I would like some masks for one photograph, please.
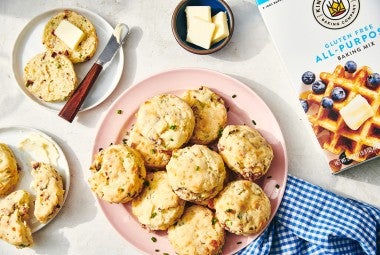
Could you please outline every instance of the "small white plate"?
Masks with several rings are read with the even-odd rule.
[[[94,56],[87,62],[75,64],[74,66],[78,79],[78,83],[80,83],[105,47],[113,31],[113,27],[108,22],[98,15],[85,9],[79,8],[72,8],[70,7],[50,10],[39,15],[32,19],[24,28],[19,35],[14,45],[12,57],[12,65],[15,78],[19,86],[24,93],[34,101],[50,109],[57,111],[61,110],[66,102],[52,103],[44,102],[32,95],[26,88],[23,81],[23,70],[29,60],[37,54],[46,51],[42,43],[42,37],[45,26],[50,19],[57,13],[64,10],[69,9],[78,13],[88,18],[95,27],[99,41],[97,50]],[[80,111],[88,110],[96,106],[105,100],[112,92],[116,88],[121,76],[124,64],[124,56],[122,46],[109,65],[102,71],[83,104]]]
[[[64,153],[58,144],[53,139],[37,129],[21,126],[17,126],[13,127],[0,128],[0,143],[5,143],[11,148],[16,158],[20,171],[20,180],[14,190],[18,190],[22,189],[30,193],[34,200],[35,195],[35,191],[30,187],[34,177],[31,174],[31,161],[36,160],[31,153],[24,152],[19,146],[21,142],[32,135],[37,135],[48,141],[52,145],[56,148],[59,156],[57,160],[55,168],[62,177],[63,179],[63,186],[65,191],[64,198],[64,202],[66,200],[70,185],[70,173],[68,163]],[[39,230],[49,223],[52,219],[46,223],[41,223],[35,218],[33,212],[34,208],[32,205],[29,211],[30,218],[28,223],[33,233]]]

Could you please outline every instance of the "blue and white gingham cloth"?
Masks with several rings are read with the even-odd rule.
[[[279,209],[268,228],[264,231],[262,235],[237,254],[240,255],[258,255],[281,254],[303,254],[324,255],[328,254],[345,255],[380,255],[380,210],[370,205],[362,203],[352,199],[344,198],[293,176],[289,175],[285,192]]]

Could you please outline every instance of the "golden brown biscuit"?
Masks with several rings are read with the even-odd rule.
[[[161,94],[148,99],[140,106],[136,118],[135,129],[143,136],[149,139],[158,145],[162,146],[167,150],[171,150],[179,148],[187,142],[190,138],[194,129],[195,121],[193,112],[189,105],[177,96],[170,94]]]
[[[224,181],[226,176],[226,172],[222,158],[217,152],[213,151],[204,145],[194,145],[179,149],[174,151],[170,160],[166,167],[170,184],[177,195],[187,201],[202,201],[214,197],[223,187]]]
[[[194,131],[190,140],[192,143],[201,144],[208,144],[218,138],[221,133],[227,122],[227,111],[222,98],[207,87],[203,86],[196,90],[190,90],[186,91],[182,97],[183,100],[189,104],[192,109],[194,113],[195,119],[195,124]]]
[[[169,161],[171,156],[171,151],[164,148],[164,146],[155,143],[151,140],[145,137],[133,128],[132,128],[127,137],[126,144],[131,147],[137,150],[141,155],[143,159],[146,166],[152,168],[156,168],[161,169],[165,167]]]
[[[240,235],[247,235],[259,233],[266,225],[269,219],[271,211],[271,205],[268,197],[258,185],[248,180],[238,180],[230,183],[222,190],[214,200],[214,205],[216,212],[216,216],[224,228],[230,232]]]
[[[272,148],[262,135],[255,129],[245,125],[227,125],[223,131],[218,143],[219,152],[230,169],[242,175],[244,179],[255,180],[263,176],[268,170],[274,156]]]
[[[179,255],[215,255],[220,254],[225,241],[225,232],[223,228],[219,223],[210,209],[199,205],[192,205],[186,209],[184,214],[178,222],[168,229],[168,238],[175,251]]]
[[[77,86],[77,77],[72,63],[65,55],[57,54],[51,51],[47,51],[39,54],[30,59],[24,69],[24,82],[26,89],[36,97],[47,102],[57,102],[66,100],[73,92]]]
[[[7,195],[14,189],[18,182],[19,178],[19,172],[16,159],[12,151],[9,147],[9,146],[3,143],[0,143],[0,197],[4,195]]]
[[[134,149],[124,145],[111,145],[102,150],[94,156],[94,160],[89,169],[94,173],[89,179],[89,183],[93,191],[99,198],[112,203],[125,203],[132,200],[134,198],[141,192],[146,175],[146,170],[142,159],[139,153]]]
[[[133,213],[141,224],[151,230],[165,230],[176,222],[181,216],[185,207],[185,201],[179,198],[172,190],[169,184],[166,171],[158,171],[153,173],[149,173],[144,184],[145,187],[143,191],[137,198],[132,201],[132,211]]]
[[[98,39],[95,27],[93,25],[89,19],[73,11],[69,10],[65,10],[58,13],[53,17],[49,20],[44,29],[42,41],[46,48],[47,49],[57,53],[67,55],[71,62],[75,64],[89,60],[95,53],[98,45]],[[54,34],[55,29],[59,26],[60,22],[65,19],[80,29],[84,33],[84,37],[75,50],[70,48]]]
[[[57,171],[54,167],[49,164],[44,163],[40,162],[32,162],[32,168],[33,168],[31,173],[34,179],[31,185],[36,192],[36,196],[34,214],[37,220],[41,222],[41,223],[45,223],[56,215],[59,211],[63,204],[65,191],[63,187],[63,182],[62,177]]]
[[[26,221],[29,217],[28,213],[29,209],[30,197],[29,193],[23,190],[18,190],[13,192],[6,197],[0,201],[0,239],[2,239],[18,248],[22,248],[31,246],[33,244],[33,240],[31,230]]]

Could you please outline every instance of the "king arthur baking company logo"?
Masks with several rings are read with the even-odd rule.
[[[329,29],[340,29],[346,27],[352,23],[356,18],[359,13],[360,8],[360,4],[359,0],[313,0],[313,13],[316,20],[320,25]]]

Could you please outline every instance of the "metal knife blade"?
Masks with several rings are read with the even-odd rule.
[[[104,66],[111,61],[116,53],[120,47],[125,41],[129,32],[128,26],[124,24],[118,24],[115,28],[113,33],[110,38],[107,44],[97,60],[93,65],[79,85],[77,89],[69,99],[61,110],[58,115],[71,123],[75,117],[88,94],[88,93],[98,77]]]
[[[101,53],[96,62],[97,63],[101,65],[104,65],[111,61],[114,56],[118,50],[120,46],[124,44],[125,40],[126,39],[129,32],[129,29],[127,25],[121,23],[117,25],[116,25],[115,29],[103,51]]]

